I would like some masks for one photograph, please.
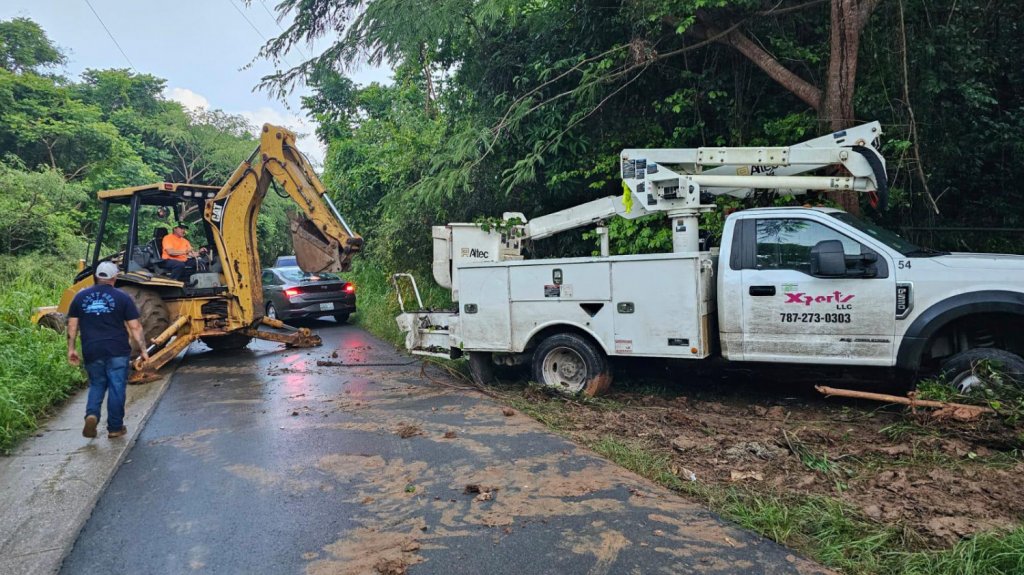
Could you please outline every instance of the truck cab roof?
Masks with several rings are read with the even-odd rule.
[[[770,213],[791,210],[812,210],[827,214],[844,213],[844,210],[829,207],[819,206],[782,206],[780,207],[761,207],[746,209],[739,212],[735,212],[735,214],[749,214]]]

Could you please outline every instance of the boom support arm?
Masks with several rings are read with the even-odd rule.
[[[333,206],[322,183],[309,163],[295,146],[296,134],[284,128],[264,124],[259,146],[250,157],[241,163],[215,197],[206,204],[205,219],[210,223],[229,293],[237,296],[239,306],[229,306],[229,313],[241,315],[234,320],[249,325],[262,315],[262,298],[261,267],[258,256],[256,232],[257,218],[268,188],[276,182],[296,203],[304,215],[291,223],[299,267],[312,272],[349,270],[352,255],[360,251],[363,239],[351,229]]]

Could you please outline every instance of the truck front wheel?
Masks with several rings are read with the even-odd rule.
[[[990,362],[994,368],[1012,383],[1018,386],[1024,386],[1024,359],[1014,353],[994,348],[975,348],[958,353],[948,358],[942,365],[940,374],[944,381],[962,393],[986,386],[985,375],[978,370],[983,362]]]
[[[592,396],[601,393],[610,386],[612,378],[608,361],[603,352],[586,338],[574,333],[561,333],[545,338],[535,349],[533,357],[533,372],[535,380],[546,387],[565,394],[576,394],[582,392]]]

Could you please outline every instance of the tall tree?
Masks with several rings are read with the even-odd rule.
[[[53,44],[39,25],[28,18],[15,18],[8,21],[0,21],[0,68],[13,73],[21,73],[28,72],[39,73],[41,68],[53,67],[64,63],[65,58],[61,51]]]

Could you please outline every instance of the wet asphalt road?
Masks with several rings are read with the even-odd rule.
[[[175,374],[167,392],[96,507],[61,571],[70,574],[281,573],[332,574],[483,574],[816,573],[825,571],[771,542],[726,523],[710,513],[546,431],[540,424],[521,414],[505,416],[500,405],[480,394],[437,385],[430,380],[450,381],[432,370],[425,379],[419,363],[356,327],[317,322],[325,346],[308,350],[287,350],[266,342],[254,342],[248,350],[217,354],[197,344]],[[316,366],[317,359],[340,362],[343,366]],[[482,493],[467,493],[467,485],[479,486]]]

